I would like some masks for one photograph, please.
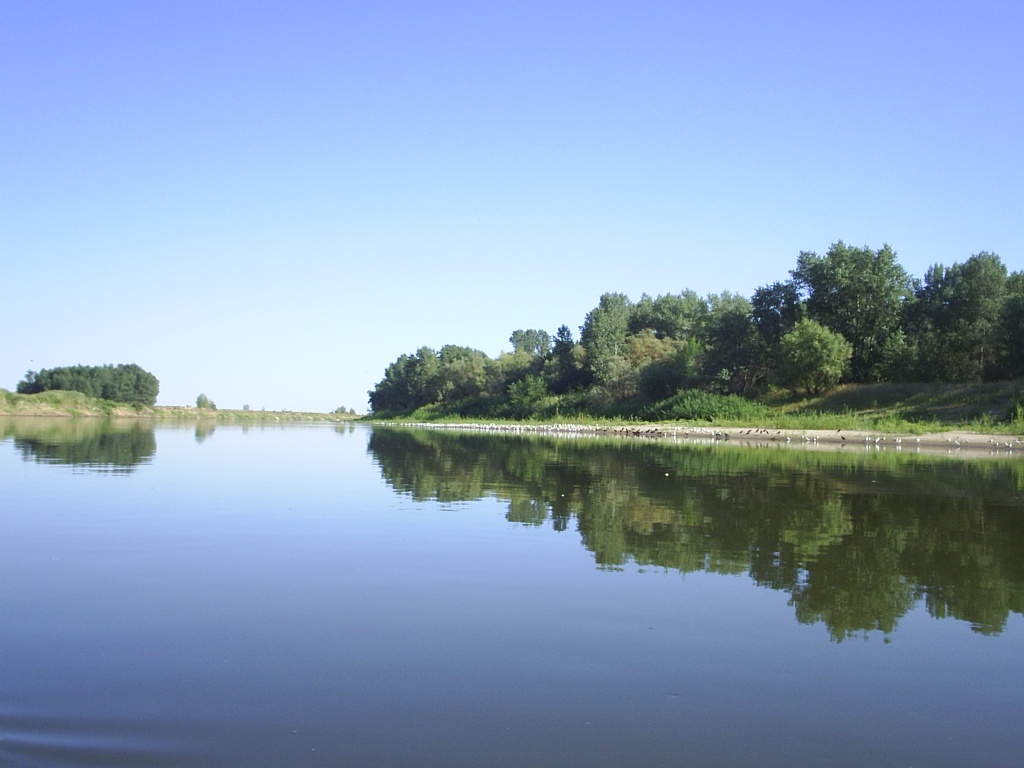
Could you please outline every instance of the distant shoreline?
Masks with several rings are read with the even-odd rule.
[[[1002,455],[1024,455],[1024,440],[1020,435],[975,431],[954,426],[922,434],[887,430],[845,429],[789,429],[758,426],[707,426],[677,422],[655,422],[643,424],[539,423],[507,422],[412,422],[387,420],[347,413],[201,408],[190,406],[142,406],[98,400],[76,392],[53,391],[32,395],[19,395],[0,389],[0,417],[57,418],[105,418],[151,420],[162,422],[226,423],[295,422],[349,423],[359,421],[393,427],[440,429],[509,434],[567,436],[626,437],[694,443],[727,442],[736,444],[845,449],[945,452],[975,455],[986,452]]]
[[[77,392],[65,391],[51,391],[30,395],[16,394],[0,389],[0,416],[18,417],[101,418],[117,418],[206,421],[315,421],[338,422],[355,420],[359,417],[354,414],[322,413],[284,410],[280,411],[206,408],[202,409],[192,406],[148,406],[100,400]]]

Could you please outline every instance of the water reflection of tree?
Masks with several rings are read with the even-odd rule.
[[[216,422],[199,420],[195,423],[194,430],[195,443],[199,444],[204,443],[215,431],[217,427]]]
[[[150,462],[157,451],[153,425],[139,420],[69,419],[4,419],[0,425],[0,436],[13,438],[14,445],[25,461],[40,463],[69,465],[107,471],[120,471],[129,472],[139,465]]]
[[[798,621],[824,622],[835,640],[870,631],[893,632],[900,617],[922,600],[932,616],[967,620],[978,632],[999,633],[1011,612],[1024,613],[1024,507],[1020,499],[1022,468],[1018,461],[946,461],[932,457],[864,452],[854,454],[592,440],[559,440],[387,428],[375,430],[368,444],[388,483],[414,498],[450,502],[491,496],[509,501],[509,521],[566,530],[574,517],[582,542],[602,568],[617,568],[628,562],[686,572],[748,573],[757,584],[789,593]]]

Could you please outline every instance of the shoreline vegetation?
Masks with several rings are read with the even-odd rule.
[[[750,401],[756,408],[756,417],[741,413],[733,418],[669,420],[602,419],[579,413],[543,420],[469,419],[428,407],[389,420],[371,415],[363,420],[399,426],[468,430],[527,435],[554,435],[588,437],[628,437],[692,442],[729,442],[733,444],[885,449],[954,452],[964,455],[1024,455],[1024,381],[960,384],[846,384],[817,397],[796,399],[781,397]]]
[[[1019,432],[1024,418],[1024,346],[1024,271],[1011,272],[996,254],[982,252],[950,267],[935,263],[920,280],[911,276],[898,262],[893,248],[852,247],[838,240],[825,255],[802,251],[787,279],[759,287],[750,298],[728,291],[702,296],[689,289],[634,301],[622,293],[604,293],[579,328],[578,338],[565,323],[553,335],[538,328],[516,329],[508,339],[513,348],[493,358],[480,350],[449,343],[436,350],[425,345],[394,360],[368,395],[374,417],[431,422],[436,420],[558,422],[676,423],[783,430],[863,430],[882,434],[906,432],[917,435],[955,428],[978,432]]]
[[[370,414],[221,409],[186,406],[143,406],[101,400],[76,392],[53,390],[32,395],[16,394],[0,388],[0,416],[143,419],[165,422],[361,422],[400,427],[482,431],[498,434],[643,438],[695,442],[728,441],[735,444],[787,444],[843,448],[848,447],[941,450],[974,454],[980,451],[1024,454],[1024,407],[1021,403],[1022,381],[985,384],[945,385],[845,385],[819,398],[766,405],[757,423],[733,420],[639,421],[571,415],[552,420],[515,421],[444,416],[422,410],[405,418],[383,418]]]

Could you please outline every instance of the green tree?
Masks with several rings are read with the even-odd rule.
[[[698,340],[680,341],[667,338],[657,341],[661,346],[660,354],[651,356],[638,373],[636,386],[639,394],[651,403],[668,399],[682,389],[695,384],[697,379],[697,364],[700,354],[700,346]]]
[[[729,292],[708,297],[709,314],[704,333],[706,347],[703,355],[702,366],[707,387],[722,393],[744,394],[752,387],[765,378],[767,371],[765,345],[752,320],[752,305],[746,298]]]
[[[37,372],[28,371],[24,380],[17,385],[17,391],[26,395],[51,390],[77,391],[89,396],[118,402],[133,403],[151,406],[155,405],[159,390],[159,383],[155,376],[134,364],[121,365],[85,366],[80,365],[41,370]]]
[[[912,293],[912,281],[896,259],[896,253],[886,244],[879,250],[850,247],[839,241],[831,246],[825,257],[809,252],[802,252],[792,273],[794,283],[807,294],[806,304],[808,317],[841,334],[852,346],[850,369],[853,380],[860,382],[881,381],[893,374],[891,368],[906,343],[901,327],[902,305]]]
[[[768,286],[758,287],[751,299],[751,315],[753,324],[770,349],[776,348],[783,335],[790,332],[803,315],[803,308],[798,287],[791,281],[776,282]]]
[[[481,351],[455,345],[445,345],[438,354],[437,393],[436,402],[450,405],[471,398],[478,397],[487,391],[487,377],[489,357]]]
[[[410,412],[418,408],[439,401],[439,380],[440,364],[437,352],[424,345],[413,355],[404,354],[387,366],[383,379],[368,393],[372,410],[378,413],[391,411],[398,412]]]
[[[589,313],[581,330],[581,342],[586,351],[588,364],[595,383],[611,390],[617,389],[621,379],[629,370],[627,359],[627,339],[632,305],[628,297],[620,293],[607,293],[601,296],[598,306]]]
[[[1006,296],[1000,312],[996,337],[997,343],[996,352],[997,370],[1000,377],[1012,379],[1024,377],[1024,306],[1024,272],[1019,271],[1011,274],[1006,282]]]
[[[551,352],[552,342],[550,336],[546,331],[533,329],[523,330],[519,329],[513,332],[509,340],[512,344],[514,353],[524,353],[532,357],[545,357]]]
[[[919,378],[936,381],[979,381],[990,376],[995,369],[1000,319],[1007,293],[1007,271],[998,256],[984,252],[973,256],[964,263],[947,268],[939,264],[933,265],[927,272],[923,283],[916,292],[909,323],[917,345],[919,360]]]
[[[560,395],[577,388],[584,387],[589,381],[584,348],[573,340],[572,333],[568,326],[563,324],[556,333],[553,343],[552,351],[544,366],[544,372],[550,391]]]
[[[206,395],[201,393],[196,400],[196,407],[199,409],[203,409],[216,410],[216,406],[214,402],[207,397]]]
[[[809,395],[816,395],[834,386],[841,380],[852,355],[852,345],[840,335],[811,319],[805,319],[798,322],[790,333],[784,335],[780,341],[780,377],[783,384],[794,390],[801,388]]]
[[[651,330],[658,339],[669,338],[681,341],[687,341],[699,335],[708,316],[707,302],[693,290],[684,290],[678,295],[668,294],[652,299],[645,294],[632,308],[629,321],[629,333],[636,334],[646,330]]]
[[[625,361],[626,369],[619,374],[616,384],[616,396],[620,398],[630,397],[639,393],[649,400],[655,400],[670,396],[676,389],[665,385],[669,377],[667,371],[675,361],[678,350],[682,343],[668,338],[657,338],[650,329],[627,337]]]
[[[38,372],[32,370],[28,370],[23,378],[16,386],[16,392],[20,394],[37,394],[43,391],[42,386],[38,379]]]

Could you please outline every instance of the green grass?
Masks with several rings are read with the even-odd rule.
[[[355,414],[321,413],[290,411],[279,411],[209,408],[203,409],[185,406],[156,406],[151,415],[158,420],[190,422],[196,421],[246,423],[272,421],[282,422],[315,421],[353,421],[358,418]]]
[[[108,416],[133,416],[152,411],[144,406],[137,406],[93,398],[78,392],[53,390],[31,395],[19,394],[0,389],[0,414],[7,415]]]

